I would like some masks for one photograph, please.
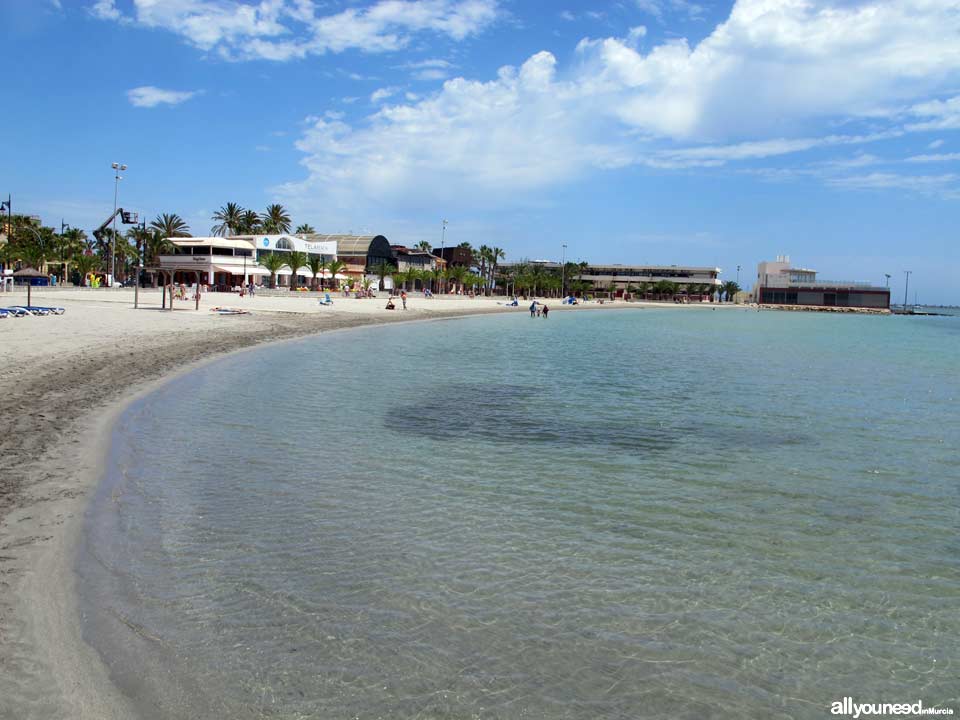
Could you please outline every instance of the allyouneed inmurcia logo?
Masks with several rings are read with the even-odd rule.
[[[887,715],[900,716],[950,716],[954,714],[952,708],[936,707],[924,707],[921,700],[911,703],[855,703],[851,697],[845,697],[840,701],[836,701],[831,704],[831,714],[839,716],[850,716],[855,720],[863,716],[883,716]]]

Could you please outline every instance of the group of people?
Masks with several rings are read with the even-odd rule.
[[[402,309],[407,310],[407,294],[405,290],[400,292],[399,296],[402,304]],[[396,309],[394,302],[393,296],[389,296],[385,309],[390,310]]]
[[[530,306],[530,317],[542,317],[546,320],[548,318],[549,308],[546,304],[539,303],[538,301],[534,300]]]

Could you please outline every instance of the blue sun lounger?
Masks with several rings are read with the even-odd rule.
[[[15,317],[25,317],[31,314],[24,309],[17,307],[10,307],[2,309]]]
[[[324,299],[318,300],[318,304],[324,306],[333,304],[333,300],[331,298],[329,293],[325,293]]]
[[[45,316],[50,314],[50,311],[36,306],[16,306],[16,308],[24,311],[30,314],[40,316]]]

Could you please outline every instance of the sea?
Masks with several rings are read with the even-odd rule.
[[[173,380],[129,406],[113,432],[109,469],[90,505],[77,567],[84,635],[143,718],[826,718],[836,701],[914,703],[960,711],[960,317],[911,317],[674,308],[556,312],[534,319],[523,308],[513,314],[353,329],[233,354]]]

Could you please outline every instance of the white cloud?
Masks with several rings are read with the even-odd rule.
[[[907,191],[927,195],[941,195],[949,197],[960,197],[960,175],[954,174],[928,175],[907,175],[892,173],[878,172],[865,175],[833,178],[828,180],[829,184],[847,189],[868,190],[882,190],[893,189]]]
[[[387,88],[379,88],[372,93],[370,97],[370,101],[375,104],[380,102],[393,96],[399,92],[399,88],[393,87],[389,87]]]
[[[346,206],[358,195],[384,202],[441,201],[471,192],[482,193],[485,201],[510,203],[544,187],[567,182],[599,169],[644,165],[665,168],[710,167],[733,162],[755,161],[827,148],[874,143],[898,137],[915,128],[913,121],[946,123],[960,117],[960,99],[933,102],[929,99],[960,82],[960,13],[954,12],[958,0],[878,0],[829,4],[826,0],[738,0],[727,19],[695,47],[684,40],[665,41],[644,52],[622,37],[580,41],[573,64],[561,69],[551,52],[536,53],[520,67],[504,66],[492,80],[450,79],[433,95],[394,104],[358,121],[314,121],[296,146],[303,152],[308,178],[280,189],[289,200],[323,197]],[[839,163],[829,173],[822,167],[817,178],[840,174]],[[863,128],[840,134],[833,127]],[[863,175],[880,184],[883,174]],[[869,165],[873,156],[862,156],[856,162]],[[906,179],[916,188],[924,181]]]
[[[909,110],[910,114],[924,119],[920,122],[909,124],[908,128],[914,131],[945,130],[953,130],[960,129],[960,95],[944,100],[933,100],[915,105]]]
[[[933,141],[928,144],[928,149],[936,149],[942,146],[944,142],[941,138]]]
[[[90,10],[96,17],[163,29],[176,33],[198,48],[231,59],[260,59],[283,61],[319,54],[355,49],[367,52],[393,51],[405,47],[417,33],[429,32],[460,40],[483,31],[499,18],[498,0],[381,0],[363,9],[349,8],[334,14],[318,14],[324,4],[310,0],[265,0],[252,4],[235,0],[133,0],[134,9],[131,15],[123,15],[112,0],[98,0]]]
[[[127,91],[128,100],[134,107],[151,108],[162,104],[177,105],[197,95],[199,91],[183,91],[167,90],[151,86],[141,86]]]
[[[98,0],[90,7],[90,11],[93,16],[105,20],[121,20],[121,15],[115,6],[115,0]]]
[[[960,161],[960,153],[947,153],[943,154],[927,154],[914,156],[906,158],[906,162],[915,163],[931,163],[954,162]]]

